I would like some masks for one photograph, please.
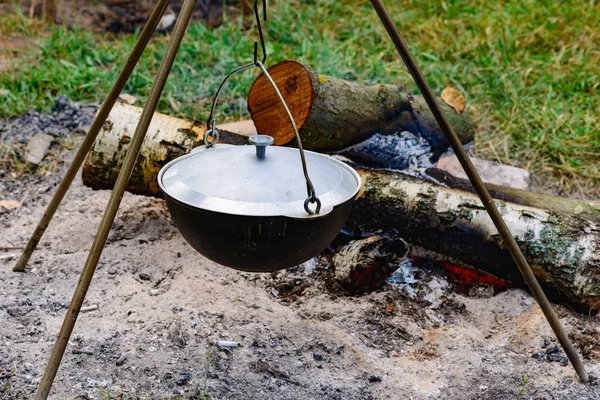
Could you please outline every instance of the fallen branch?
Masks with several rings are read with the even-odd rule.
[[[581,200],[559,197],[537,192],[513,188],[491,184],[485,184],[493,198],[519,204],[550,210],[555,213],[560,214],[564,214],[579,215],[588,219],[600,222],[600,202],[588,200]],[[468,180],[456,177],[446,171],[435,168],[429,168],[424,172],[429,176],[453,189],[463,190],[475,193],[474,188]]]
[[[372,236],[364,239],[353,241],[337,250],[332,259],[335,270],[336,280],[352,292],[359,292],[376,288],[382,284],[397,268],[398,263],[406,256],[408,246],[402,239],[388,236]]]

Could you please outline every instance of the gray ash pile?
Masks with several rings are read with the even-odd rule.
[[[418,136],[406,131],[389,135],[375,134],[368,139],[362,142],[342,150],[337,153],[348,158],[361,165],[370,167],[412,171],[420,170],[432,167],[436,161],[434,155],[431,145],[425,138]]]
[[[62,138],[71,133],[77,133],[84,134],[87,129],[91,124],[98,108],[98,104],[86,104],[72,103],[64,96],[58,96],[55,104],[50,113],[44,113],[32,110],[21,116],[13,119],[4,120],[0,120],[0,143],[15,142],[24,143],[33,136],[39,133],[44,133],[52,136],[56,139]]]

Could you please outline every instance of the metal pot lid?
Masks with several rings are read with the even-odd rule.
[[[304,203],[307,197],[307,189],[298,149],[283,147],[270,147],[265,150],[266,140],[262,135],[254,139],[256,146],[235,146],[218,144],[211,148],[198,147],[188,155],[180,157],[170,162],[161,169],[157,180],[162,191],[175,200],[190,206],[210,211],[236,215],[259,216],[287,216],[297,218],[319,217],[327,214],[336,206],[354,197],[360,189],[361,180],[356,171],[349,166],[333,158],[305,150],[307,169],[317,195],[321,202],[320,214],[310,216],[304,209]]]

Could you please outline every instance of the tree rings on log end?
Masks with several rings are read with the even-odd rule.
[[[285,145],[294,139],[295,133],[284,108],[274,90],[271,84],[262,73],[255,81],[251,87],[248,99],[248,107],[259,133],[273,136],[275,145]],[[298,129],[301,129],[311,112],[314,90],[309,71],[298,61],[285,60],[267,69],[282,94],[295,121]]]

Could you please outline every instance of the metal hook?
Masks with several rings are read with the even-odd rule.
[[[255,0],[253,6],[258,29],[260,42],[263,54],[261,62],[264,64],[267,58],[267,54],[264,40],[263,35],[258,8],[258,2],[261,0]],[[254,64],[257,65],[258,61],[258,43],[254,41]],[[267,0],[263,0],[263,13],[264,21],[268,20],[267,19]]]
[[[255,17],[259,34],[260,42],[263,54],[262,61],[258,61],[258,43],[254,41],[254,59],[253,63],[246,64],[236,69],[227,75],[219,86],[212,104],[210,113],[207,122],[207,126],[213,119],[216,106],[220,93],[225,84],[231,76],[252,66],[259,66],[259,63],[264,63],[267,58],[266,48],[263,35],[258,8],[258,2],[261,0],[255,0],[253,5]],[[267,0],[263,0],[263,16],[265,22],[267,19]],[[216,128],[212,130],[216,133]]]

